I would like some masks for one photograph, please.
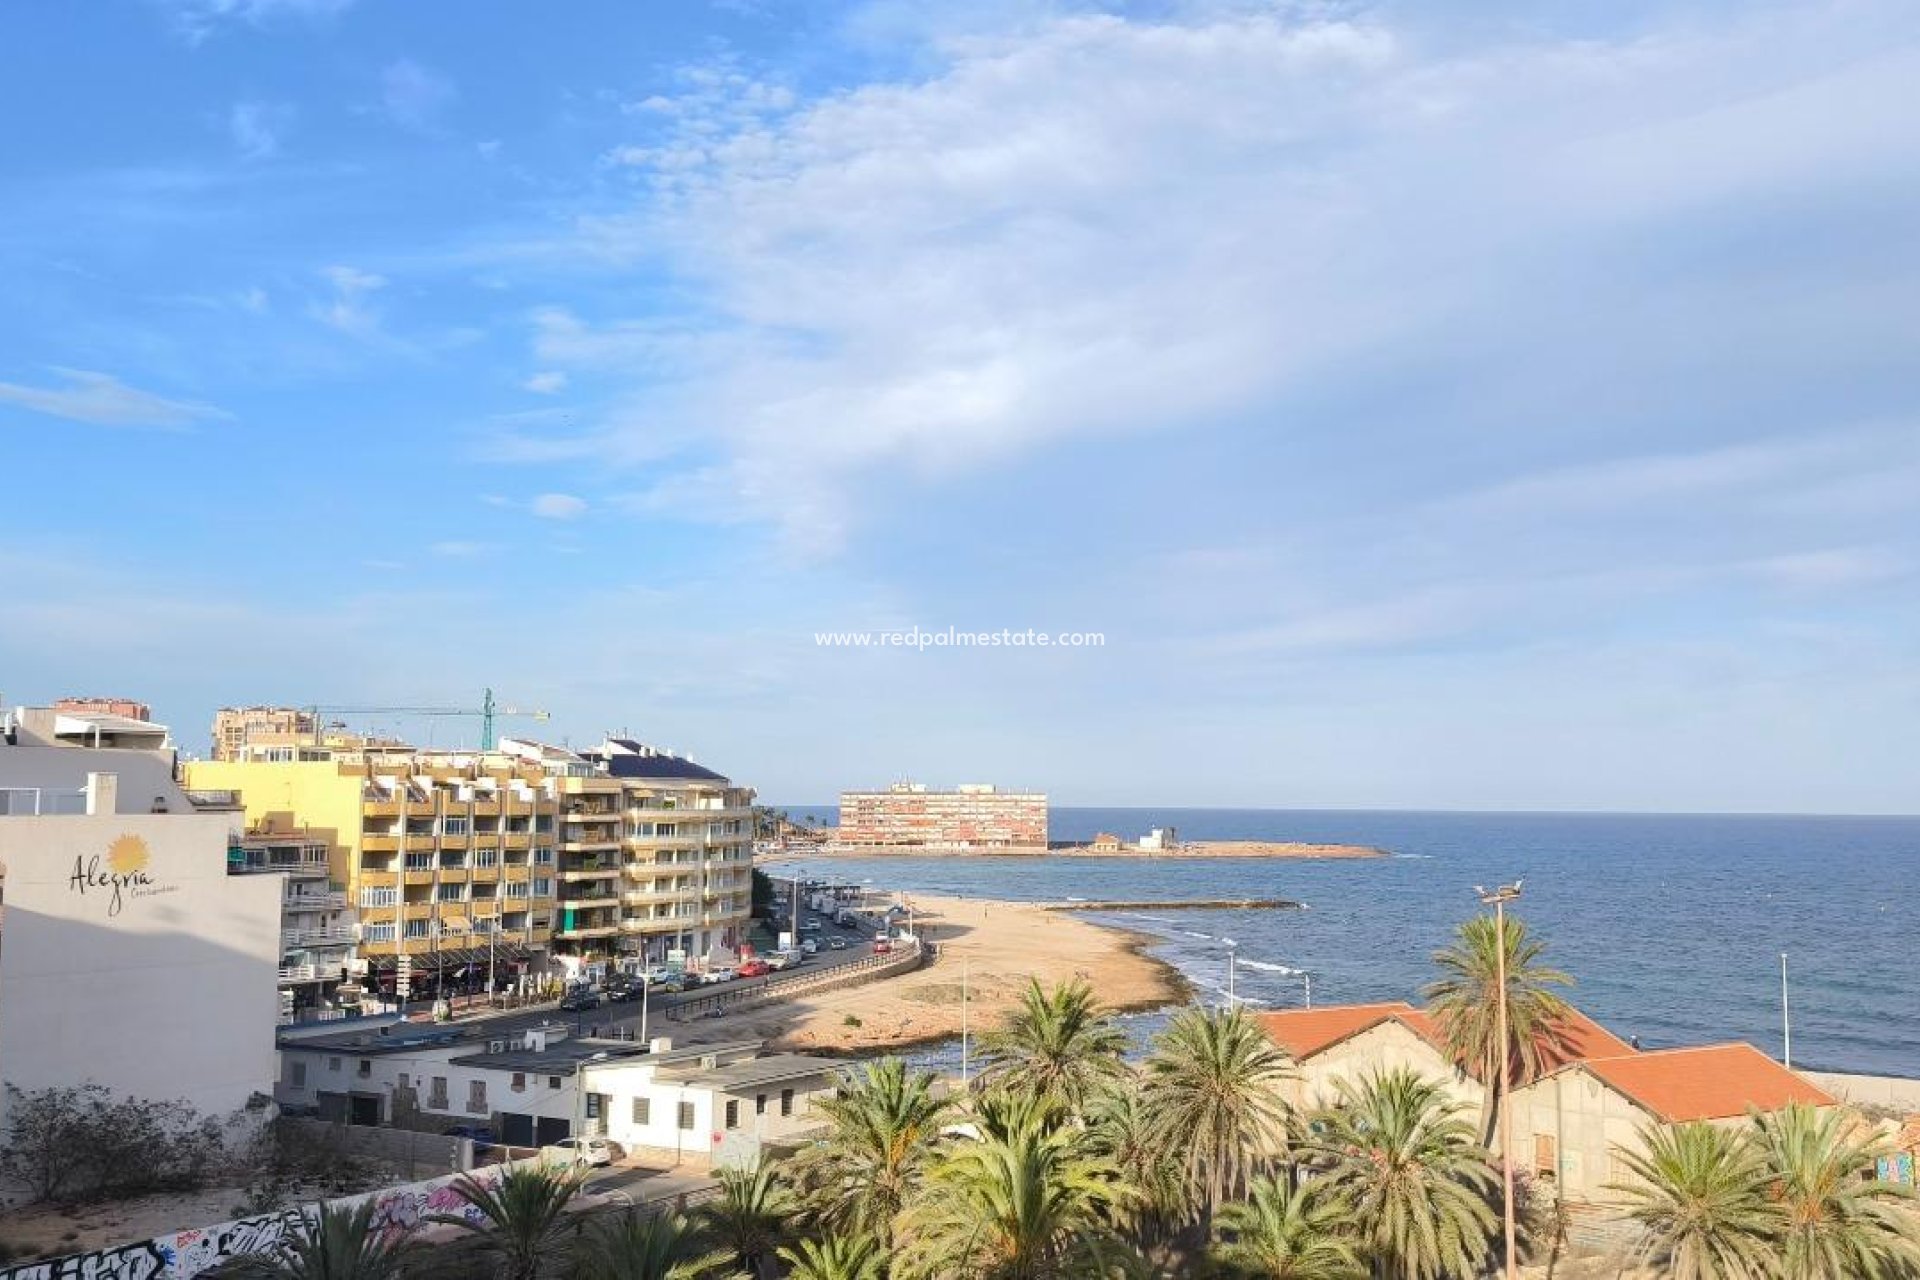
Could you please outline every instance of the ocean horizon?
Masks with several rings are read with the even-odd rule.
[[[1224,984],[1228,938],[1237,945],[1237,992],[1264,1007],[1298,1007],[1310,973],[1315,1004],[1419,998],[1434,973],[1429,957],[1479,907],[1473,886],[1525,879],[1517,914],[1549,941],[1548,961],[1575,977],[1568,998],[1623,1036],[1637,1036],[1645,1048],[1745,1039],[1777,1057],[1782,1039],[1780,956],[1786,953],[1794,1064],[1813,1068],[1920,1077],[1920,998],[1909,978],[1911,912],[1920,898],[1920,816],[1228,809],[1062,806],[1051,811],[1054,840],[1084,840],[1105,829],[1133,840],[1151,826],[1174,825],[1189,840],[1286,840],[1374,845],[1392,856],[1366,860],[1252,860],[945,856],[794,859],[822,875],[898,890],[1013,899],[1275,897],[1301,902],[1304,910],[1091,913],[1089,917],[1153,936],[1152,952],[1187,975],[1202,998],[1215,998]],[[832,818],[833,806],[788,808],[797,816]]]

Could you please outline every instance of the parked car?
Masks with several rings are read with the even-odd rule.
[[[605,998],[610,1003],[627,1003],[641,1000],[644,992],[644,984],[639,981],[631,981],[608,986],[605,992]]]
[[[563,996],[559,1003],[559,1010],[568,1012],[598,1009],[602,1001],[601,993],[590,988],[585,988],[570,992]]]
[[[832,937],[827,944],[829,949],[837,951],[847,949],[849,945],[846,939],[841,937]]]
[[[804,953],[808,955],[818,954],[819,944],[814,938],[807,938],[802,941],[801,947]]]
[[[759,959],[752,959],[740,965],[737,971],[739,978],[749,978],[766,976],[771,970],[767,961]]]
[[[822,928],[822,924],[819,918],[815,917],[809,917],[801,924],[801,932],[814,932],[818,931]]]
[[[565,1138],[542,1149],[543,1161],[567,1165],[601,1167],[612,1164],[617,1154],[615,1144],[603,1138]]]
[[[653,965],[646,970],[645,979],[649,984],[662,984],[679,977],[681,971],[662,965]]]
[[[874,941],[872,949],[874,954],[889,954],[893,948],[890,940],[883,935]]]
[[[734,980],[738,975],[735,969],[722,967],[711,969],[700,975],[699,981],[703,985],[714,985]]]

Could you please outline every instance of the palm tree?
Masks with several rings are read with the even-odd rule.
[[[428,1220],[457,1227],[476,1236],[479,1249],[493,1260],[493,1272],[502,1280],[537,1280],[563,1272],[574,1227],[566,1215],[585,1178],[579,1170],[560,1172],[544,1168],[523,1166],[511,1169],[493,1183],[467,1173],[453,1183],[450,1189],[478,1214],[480,1221],[463,1214],[435,1214]]]
[[[1920,1247],[1916,1246],[1917,1223],[1909,1210],[1913,1196],[1904,1187],[1869,1176],[1877,1160],[1892,1149],[1852,1115],[1833,1109],[1821,1111],[1796,1103],[1778,1112],[1752,1116],[1752,1136],[1769,1169],[1769,1197],[1783,1213],[1777,1263],[1782,1280],[1874,1280],[1887,1275],[1911,1275],[1920,1269]]]
[[[1500,1097],[1500,1065],[1504,1053],[1519,1083],[1541,1075],[1551,1056],[1565,1049],[1561,1025],[1569,1006],[1550,988],[1570,986],[1571,976],[1543,964],[1545,941],[1529,935],[1525,922],[1507,914],[1503,938],[1496,917],[1476,916],[1461,924],[1451,945],[1432,955],[1443,975],[1422,992],[1453,1057],[1486,1086],[1478,1130],[1482,1143],[1491,1146],[1503,1101]],[[1507,998],[1507,1034],[1505,1047],[1498,1043],[1499,967],[1504,944]]]
[[[1085,981],[1077,979],[1046,989],[1032,979],[1018,1006],[1000,1027],[981,1036],[982,1080],[1015,1091],[1056,1096],[1077,1116],[1095,1089],[1122,1075],[1128,1038]]]
[[[1147,1249],[1158,1245],[1182,1226],[1193,1208],[1182,1162],[1178,1158],[1166,1132],[1159,1127],[1136,1081],[1129,1079],[1104,1091],[1090,1103],[1087,1142],[1089,1150],[1111,1162],[1134,1194],[1114,1209],[1113,1221],[1138,1248]]]
[[[885,1259],[873,1237],[862,1235],[830,1235],[818,1240],[804,1239],[792,1247],[781,1247],[778,1255],[789,1265],[788,1280],[883,1280],[885,1273]]]
[[[322,1204],[296,1228],[286,1233],[272,1250],[235,1259],[220,1273],[252,1280],[398,1280],[415,1251],[404,1235],[374,1228],[375,1203],[370,1198],[351,1210]]]
[[[726,1249],[707,1249],[698,1228],[681,1214],[656,1214],[632,1208],[600,1221],[587,1231],[578,1251],[577,1280],[706,1280],[728,1274],[734,1261]]]
[[[923,1180],[949,1107],[932,1092],[936,1077],[926,1072],[910,1073],[901,1059],[891,1057],[868,1063],[839,1087],[834,1097],[818,1101],[814,1106],[832,1123],[826,1141],[801,1153],[793,1167],[809,1209],[820,1222],[834,1230],[873,1235],[883,1252],[892,1248],[892,1221]]]
[[[1785,1224],[1781,1205],[1770,1195],[1768,1166],[1748,1134],[1701,1123],[1649,1127],[1640,1132],[1640,1151],[1618,1146],[1614,1151],[1634,1179],[1609,1186],[1625,1200],[1628,1215],[1645,1230],[1640,1254],[1674,1280],[1750,1280],[1772,1274],[1770,1265]]]
[[[1490,1202],[1497,1201],[1497,1178],[1489,1156],[1441,1088],[1405,1067],[1352,1080],[1337,1081],[1338,1103],[1316,1114],[1308,1127],[1310,1155],[1321,1170],[1316,1187],[1342,1200],[1377,1276],[1401,1280],[1438,1280],[1442,1277],[1473,1275],[1487,1253],[1499,1221]]]
[[[788,1225],[799,1207],[783,1178],[777,1177],[772,1166],[757,1163],[746,1169],[723,1168],[717,1173],[722,1195],[702,1206],[698,1216],[707,1239],[731,1251],[740,1266],[756,1276],[763,1273],[765,1262],[786,1238]]]
[[[1279,1087],[1292,1073],[1286,1059],[1258,1026],[1237,1008],[1216,1012],[1197,1009],[1181,1010],[1157,1038],[1145,1066],[1146,1103],[1162,1144],[1177,1155],[1186,1185],[1198,1208],[1200,1227],[1209,1229],[1215,1208],[1242,1191],[1250,1179],[1270,1166],[1284,1149],[1288,1108]]]
[[[1247,1198],[1223,1206],[1218,1217],[1219,1238],[1213,1253],[1227,1275],[1265,1280],[1365,1280],[1367,1270],[1360,1261],[1345,1205],[1313,1186],[1301,1186],[1289,1175],[1257,1179],[1250,1184]]]
[[[905,1277],[967,1276],[976,1280],[1034,1280],[1103,1275],[1132,1261],[1131,1250],[1105,1226],[1110,1209],[1127,1194],[1112,1163],[1079,1149],[1079,1135],[1073,1131],[1027,1124],[1005,1135],[958,1143],[949,1149],[932,1173],[924,1193],[902,1216],[904,1245],[894,1262]]]

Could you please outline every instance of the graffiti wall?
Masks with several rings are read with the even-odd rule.
[[[313,1211],[306,1208],[289,1209],[200,1228],[183,1230],[126,1246],[0,1269],[0,1280],[191,1280],[234,1258],[272,1251],[287,1232],[294,1229]],[[423,1241],[445,1240],[458,1232],[457,1227],[425,1221],[435,1215],[460,1215],[478,1223],[480,1217],[453,1189],[458,1177],[467,1176],[490,1186],[514,1165],[496,1165],[473,1171],[470,1175],[455,1175],[393,1187],[327,1202],[334,1207],[353,1208],[372,1200],[375,1225],[392,1234],[408,1233]]]

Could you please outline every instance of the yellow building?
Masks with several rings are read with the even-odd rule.
[[[188,763],[187,787],[236,792],[250,830],[301,833],[328,843],[331,868],[357,914],[357,957],[371,995],[420,998],[483,987],[488,969],[502,985],[520,975],[598,976],[613,968],[670,960],[702,961],[734,951],[745,939],[751,905],[752,791],[692,762],[625,739],[611,739],[587,754],[509,737],[491,752],[307,745],[296,759],[260,758]]]
[[[357,959],[365,968],[365,988],[378,996],[427,996],[479,986],[489,965],[499,980],[541,971],[551,942],[555,911],[559,800],[556,781],[536,766],[498,754],[344,750],[321,759],[190,762],[186,767],[188,788],[237,791],[249,829],[292,832],[327,841],[334,876],[344,884],[357,918]]]

